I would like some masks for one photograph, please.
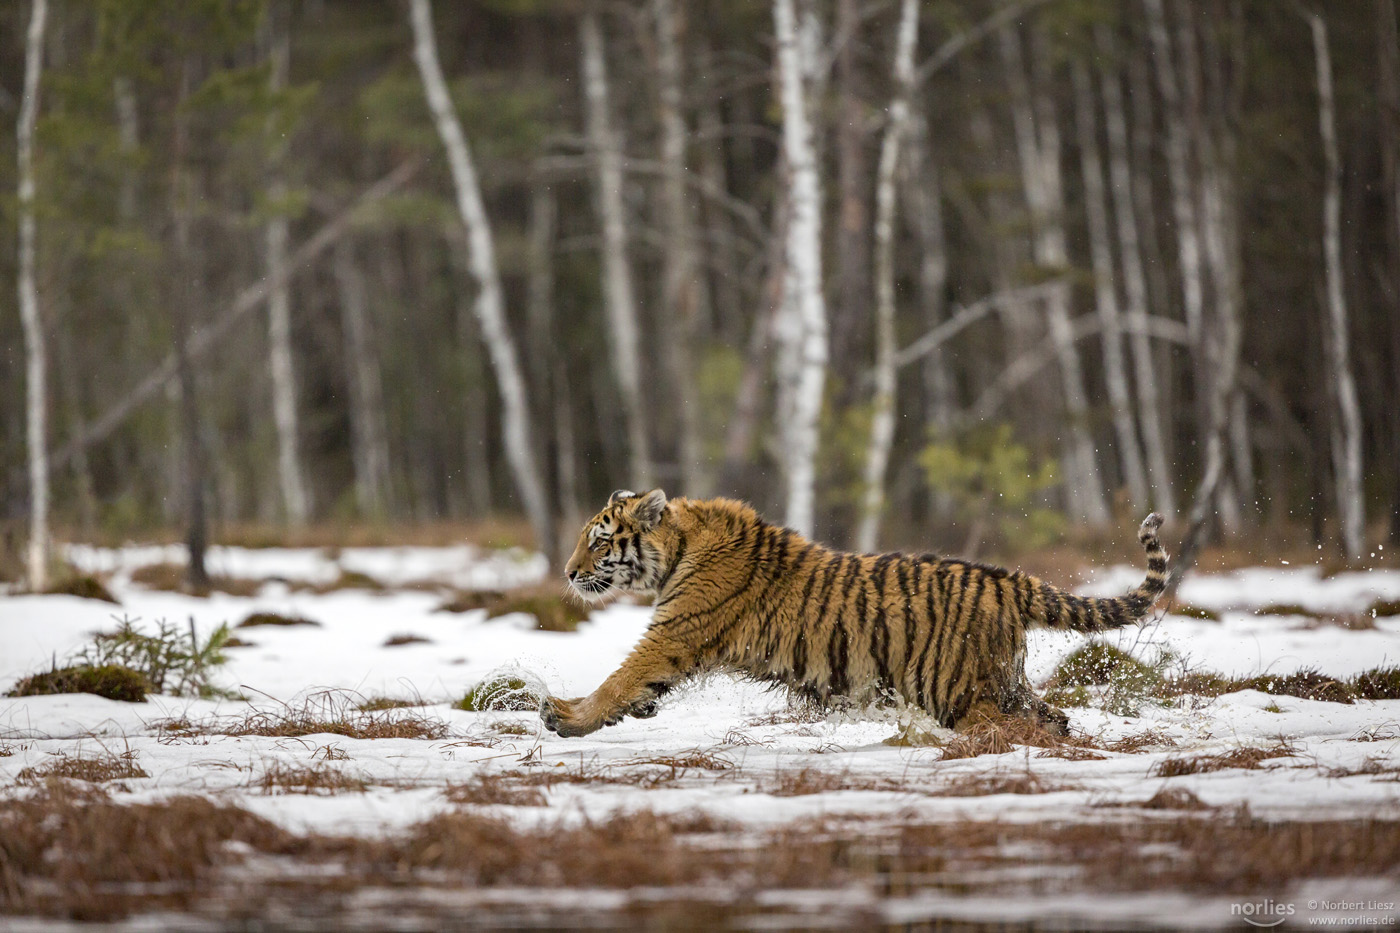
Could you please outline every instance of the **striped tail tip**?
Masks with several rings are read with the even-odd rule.
[[[1163,518],[1160,513],[1153,512],[1146,517],[1141,523],[1138,536],[1140,543],[1145,544],[1156,540],[1158,531],[1163,523]]]

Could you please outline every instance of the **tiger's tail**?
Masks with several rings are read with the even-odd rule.
[[[1146,578],[1135,588],[1122,596],[1111,598],[1084,598],[1071,595],[1039,581],[1032,598],[1031,622],[1047,628],[1092,633],[1133,624],[1141,620],[1166,588],[1167,572],[1167,555],[1160,542],[1158,532],[1163,520],[1159,514],[1151,513],[1140,524],[1138,539],[1145,549],[1148,563]]]

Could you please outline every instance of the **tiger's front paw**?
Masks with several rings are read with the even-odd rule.
[[[582,699],[568,700],[553,697],[549,697],[542,702],[540,712],[542,723],[546,729],[563,737],[573,737],[587,735],[597,730],[601,725],[588,721],[579,714],[578,706],[582,703]]]
[[[628,710],[628,715],[640,719],[648,719],[656,716],[660,710],[660,700],[654,697],[653,699],[638,703],[633,704]]]

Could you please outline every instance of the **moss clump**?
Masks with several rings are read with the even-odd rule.
[[[47,595],[69,595],[85,599],[99,600],[118,605],[121,604],[97,577],[89,574],[78,574],[59,581],[44,591]]]
[[[106,664],[102,665],[77,665],[40,673],[22,679],[6,695],[14,697],[83,693],[93,694],[112,700],[127,702],[142,702],[153,689],[149,679],[140,672],[121,665]]]
[[[1315,669],[1304,669],[1288,675],[1264,675],[1239,681],[1234,689],[1251,689],[1277,696],[1290,696],[1307,699],[1349,704],[1357,697],[1357,689],[1352,684],[1323,675]]]
[[[238,624],[237,628],[246,628],[262,626],[276,626],[280,627],[307,626],[319,627],[321,623],[302,617],[285,615],[269,612],[254,612]]]
[[[435,612],[463,613],[476,610],[488,609],[506,595],[502,592],[491,590],[468,590],[457,592],[438,607]]]
[[[470,689],[454,708],[469,711],[526,711],[539,709],[540,700],[534,689],[519,677],[502,675],[487,678]]]
[[[1052,676],[1050,687],[1067,687],[1109,684],[1116,671],[1125,666],[1147,669],[1146,665],[1119,649],[1100,642],[1090,642],[1074,651],[1061,662]]]
[[[1357,676],[1353,682],[1357,695],[1367,700],[1400,699],[1400,667],[1380,668],[1379,667],[1367,671]]]
[[[1092,698],[1086,687],[1082,685],[1069,686],[1055,686],[1046,690],[1043,696],[1044,700],[1052,705],[1061,707],[1082,708],[1090,705]]]

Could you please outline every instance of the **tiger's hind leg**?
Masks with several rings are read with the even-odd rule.
[[[1063,711],[1053,706],[1035,694],[1028,681],[1022,679],[1009,689],[1003,691],[999,707],[1003,714],[1021,717],[1035,723],[1052,735],[1059,736],[1068,735],[1069,718]]]

